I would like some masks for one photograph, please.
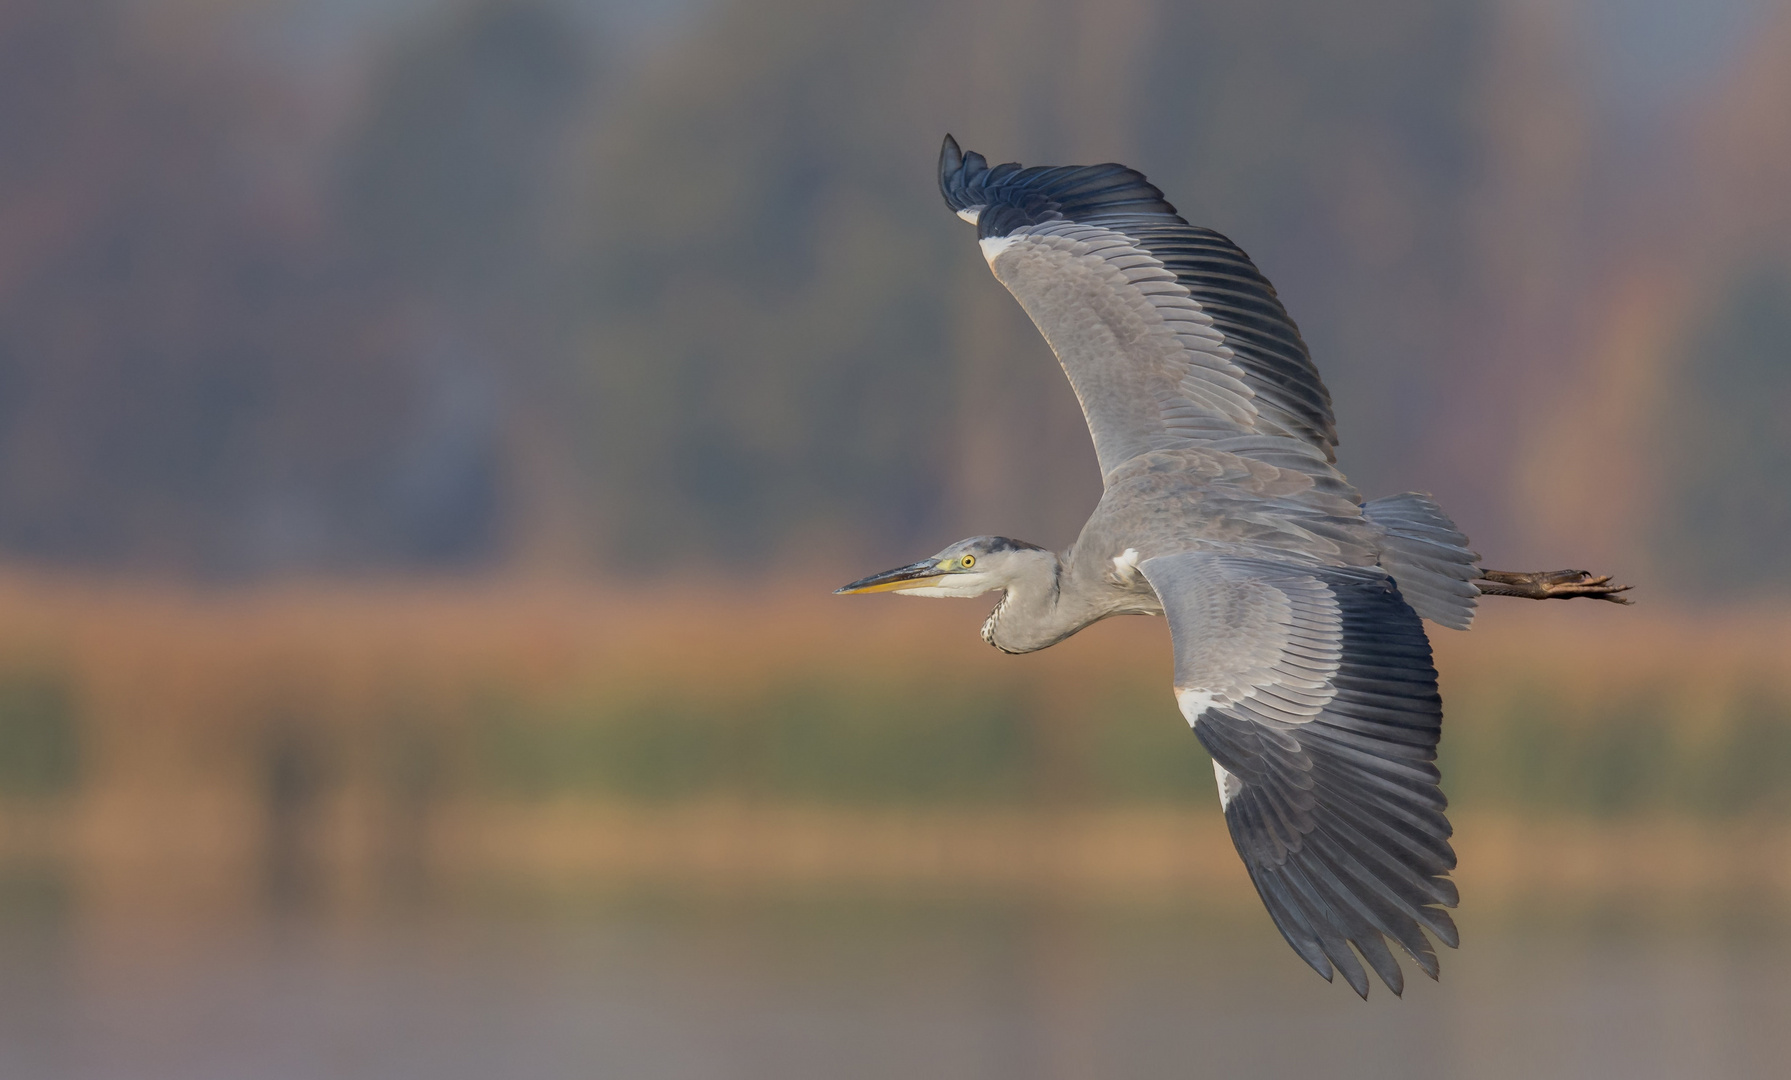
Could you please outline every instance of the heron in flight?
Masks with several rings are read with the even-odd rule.
[[[1396,995],[1405,982],[1389,941],[1434,979],[1439,958],[1426,933],[1455,948],[1456,862],[1435,760],[1442,712],[1424,620],[1466,630],[1481,595],[1626,600],[1623,587],[1582,571],[1510,572],[1483,570],[1467,539],[1427,494],[1406,493],[1365,502],[1336,465],[1332,402],[1296,326],[1249,257],[1219,232],[1189,224],[1142,174],[1118,164],[1054,167],[993,166],[946,136],[938,176],[945,203],[975,229],[984,259],[1049,342],[1082,405],[1105,489],[1076,542],[1064,553],[998,535],[963,539],[927,559],[858,580],[836,591],[942,597],[1000,596],[981,637],[1003,653],[1039,651],[1110,615],[1166,615],[1172,637],[1176,702],[1211,758],[1230,835],[1269,914],[1294,951],[1329,981],[1337,970],[1361,997],[1369,994],[1366,963]]]

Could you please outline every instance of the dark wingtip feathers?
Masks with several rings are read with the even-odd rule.
[[[1004,235],[1014,227],[1062,218],[1078,221],[1149,217],[1186,225],[1160,191],[1136,171],[1112,162],[1093,166],[1023,167],[1014,162],[991,167],[983,154],[964,150],[949,133],[942,144],[939,160],[939,183],[943,199],[954,212],[986,207],[995,209],[994,221],[978,221],[981,235]]]
[[[952,135],[946,134],[939,155],[939,186],[944,201],[955,213],[976,205],[971,189],[973,185],[988,168],[982,156],[973,152],[966,154]]]

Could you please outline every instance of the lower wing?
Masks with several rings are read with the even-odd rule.
[[[1228,830],[1270,915],[1295,951],[1329,981],[1336,969],[1365,998],[1370,984],[1354,949],[1396,994],[1403,991],[1403,973],[1387,942],[1398,944],[1430,977],[1437,977],[1438,959],[1425,930],[1452,948],[1459,939],[1448,909],[1459,897],[1448,875],[1456,864],[1435,761],[1442,711],[1430,649],[1420,619],[1379,568],[1333,568],[1266,558],[1187,553],[1146,560],[1140,567],[1162,601],[1175,642],[1177,702],[1213,759]]]

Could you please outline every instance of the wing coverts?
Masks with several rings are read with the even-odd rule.
[[[1247,434],[1255,430],[1258,413],[1240,367],[1209,316],[1162,264],[1121,233],[1067,222],[1026,228],[1010,235],[989,261],[993,272],[1028,312],[1058,357],[1082,405],[1104,477],[1126,461],[1153,450]]]
[[[1457,891],[1446,875],[1456,866],[1435,759],[1442,718],[1435,673],[1422,624],[1387,575],[1375,568],[1321,567],[1264,559],[1187,552],[1144,561],[1141,569],[1162,600],[1175,643],[1177,700],[1212,759],[1232,780],[1223,809],[1231,836],[1270,915],[1294,950],[1327,980],[1337,971],[1364,997],[1369,981],[1353,947],[1394,993],[1403,992],[1403,973],[1386,942],[1396,943],[1433,979],[1439,962],[1425,930],[1453,948],[1459,939],[1445,908],[1457,904]]]

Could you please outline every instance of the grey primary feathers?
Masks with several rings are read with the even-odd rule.
[[[1102,471],[1105,493],[1073,546],[1061,554],[1002,537],[972,537],[922,561],[863,579],[839,590],[937,596],[1003,595],[983,629],[984,640],[1008,653],[1040,650],[1109,615],[1166,614],[1174,646],[1176,701],[1212,759],[1227,827],[1267,910],[1292,948],[1327,980],[1337,971],[1366,998],[1365,961],[1396,994],[1404,984],[1390,941],[1434,978],[1439,966],[1428,934],[1454,948],[1455,863],[1435,759],[1442,709],[1422,618],[1465,630],[1481,594],[1617,599],[1624,588],[1582,572],[1483,573],[1465,538],[1430,497],[1412,492],[1365,503],[1335,465],[1335,428],[1329,394],[1273,288],[1238,247],[1215,231],[1188,224],[1141,174],[1118,164],[1046,168],[988,164],[947,137],[940,157],[940,186],[948,206],[975,226],[985,260],[1050,343],[1081,403]]]

